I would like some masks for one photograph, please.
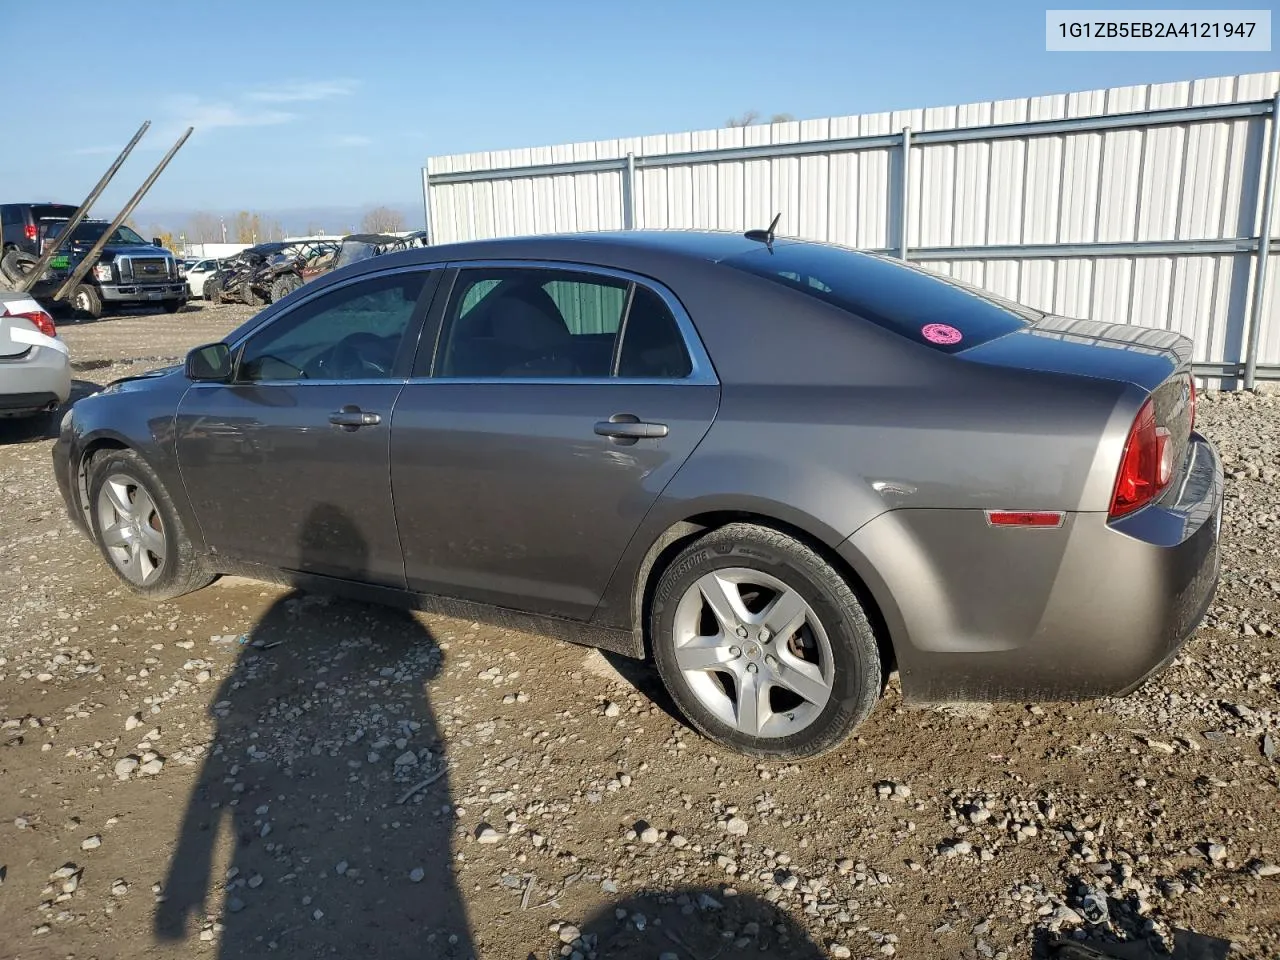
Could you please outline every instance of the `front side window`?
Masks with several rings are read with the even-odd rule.
[[[372,278],[333,290],[286,312],[249,338],[241,353],[236,380],[243,382],[375,379],[391,378],[396,358],[427,276],[427,271],[415,271]]]

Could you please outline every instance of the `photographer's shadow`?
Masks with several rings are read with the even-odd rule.
[[[237,666],[211,701],[216,730],[188,805],[154,920],[157,940],[213,939],[221,958],[247,958],[270,954],[303,957],[471,957],[467,912],[453,880],[451,845],[453,814],[442,744],[425,687],[438,672],[442,654],[427,629],[407,612],[294,592],[277,600],[240,642]],[[356,559],[368,555],[364,540],[340,508],[324,505],[313,511],[300,538],[303,569],[309,549],[340,547]]]

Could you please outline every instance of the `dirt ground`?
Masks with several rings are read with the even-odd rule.
[[[1059,940],[1086,940],[1107,956],[1133,956],[1182,932],[1181,957],[1280,957],[1280,632],[1280,401],[1225,395],[1201,403],[1200,422],[1228,461],[1223,587],[1207,621],[1167,672],[1129,698],[1089,703],[904,706],[895,683],[857,737],[832,754],[802,765],[760,764],[713,747],[678,721],[650,670],[538,636],[296,593],[232,578],[173,602],[151,605],[129,595],[66,517],[50,471],[50,438],[19,424],[0,428],[0,958],[324,957],[641,958],[785,957],[1048,958]],[[192,306],[177,315],[115,316],[60,328],[73,353],[78,397],[123,374],[179,360],[188,347],[216,339],[250,315],[248,308]]]

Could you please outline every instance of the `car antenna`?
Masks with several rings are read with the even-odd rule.
[[[777,225],[780,221],[781,215],[780,211],[773,219],[767,230],[753,229],[746,232],[744,237],[755,241],[764,242],[771,253]]]

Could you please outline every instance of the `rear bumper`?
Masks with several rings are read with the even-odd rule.
[[[895,648],[905,697],[916,700],[1076,699],[1128,693],[1165,666],[1198,625],[1215,593],[1219,569],[1219,540],[1224,478],[1216,451],[1204,438],[1193,434],[1183,475],[1164,501],[1111,524],[1100,513],[1069,514],[1061,529],[990,528],[980,510],[899,510],[880,515],[845,542],[840,551],[862,574],[879,604]]]
[[[189,293],[188,286],[184,280],[159,284],[104,285],[100,287],[101,295],[104,302],[159,302],[188,299]]]
[[[0,416],[22,416],[40,412],[65,402],[70,395],[71,381],[69,360],[66,354],[48,347],[33,347],[23,358],[14,360],[0,360]]]

